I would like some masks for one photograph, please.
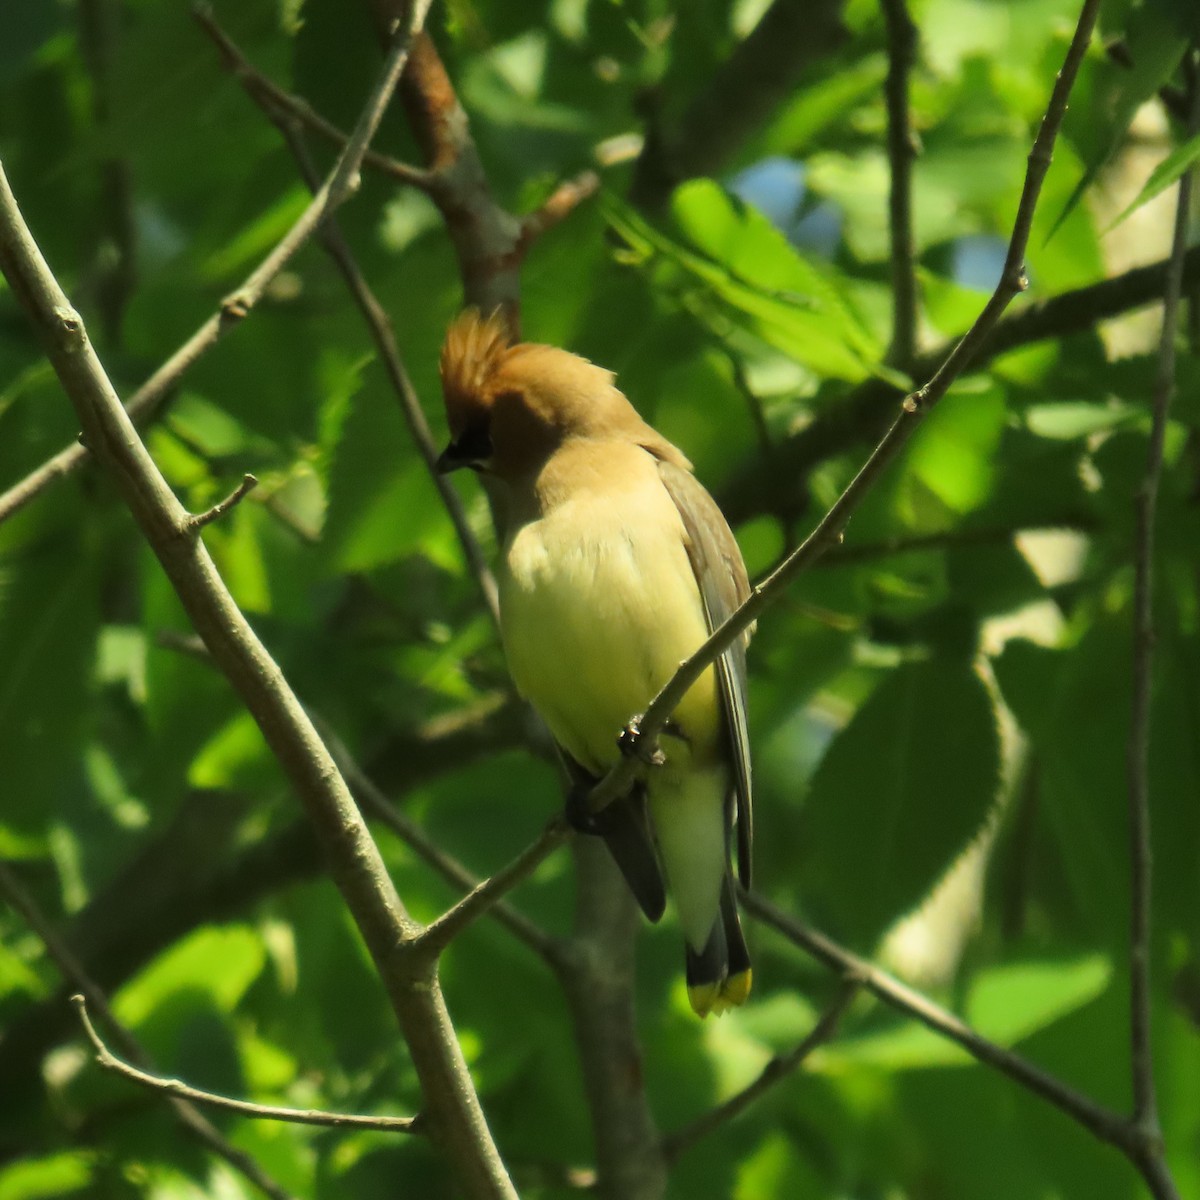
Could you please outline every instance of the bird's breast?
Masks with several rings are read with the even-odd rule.
[[[521,693],[534,704],[564,748],[589,771],[600,774],[617,759],[616,737],[631,717],[641,713],[681,663],[708,636],[701,600],[685,547],[683,526],[672,501],[662,486],[646,486],[615,495],[585,494],[559,504],[550,512],[518,528],[507,541],[500,576],[503,639],[511,673]],[[711,669],[690,691],[673,716],[686,741],[666,746],[669,760],[711,762],[717,752],[719,717],[715,680]]]

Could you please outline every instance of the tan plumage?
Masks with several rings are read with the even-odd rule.
[[[441,356],[441,371],[452,441],[439,462],[443,470],[467,465],[481,472],[497,513],[503,546],[499,573],[502,632],[509,667],[519,690],[535,705],[574,767],[581,790],[605,773],[618,759],[617,734],[645,707],[678,666],[749,592],[745,570],[734,536],[682,453],[643,421],[616,386],[611,373],[559,348],[534,344],[509,345],[500,322],[468,311],[451,325]],[[676,710],[663,744],[666,762],[650,771],[644,788],[599,816],[600,830],[649,918],[662,915],[664,871],[687,943],[689,997],[701,1016],[743,1002],[750,988],[750,966],[734,903],[728,842],[736,811],[739,876],[750,882],[750,771],[746,732],[744,643],[737,644],[691,688]]]

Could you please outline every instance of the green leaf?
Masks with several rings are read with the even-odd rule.
[[[81,1192],[91,1184],[93,1175],[93,1154],[88,1151],[70,1151],[44,1157],[20,1161],[6,1167],[0,1180],[0,1200],[62,1200]]]
[[[859,945],[869,945],[897,916],[915,907],[981,826],[996,796],[999,756],[997,724],[986,687],[969,663],[934,659],[904,664],[890,673],[832,742],[816,772],[804,811],[808,856],[802,868],[801,892],[819,915]]]
[[[1112,974],[1110,962],[1101,955],[1092,955],[1073,962],[1037,962],[1014,964],[996,968],[981,974],[970,989],[965,1013],[967,1021],[988,1038],[1006,1046],[1014,1045],[1093,1000],[1106,989]]]
[[[1048,232],[1047,240],[1054,235],[1121,144],[1138,108],[1153,96],[1176,70],[1189,43],[1173,14],[1165,11],[1163,4],[1148,4],[1137,13],[1137,22],[1127,38],[1131,68],[1124,68],[1110,61],[1102,68],[1092,96],[1076,95],[1069,111],[1068,130],[1079,143],[1085,163],[1084,173]]]
[[[1200,134],[1196,134],[1172,151],[1153,171],[1135,198],[1108,227],[1112,230],[1134,212],[1154,198],[1178,180],[1200,157]]]
[[[230,1013],[265,966],[266,956],[260,937],[249,926],[204,927],[177,943],[142,972],[118,994],[115,1007],[121,1020],[132,1026],[139,1025],[177,992],[206,992],[217,1011]]]

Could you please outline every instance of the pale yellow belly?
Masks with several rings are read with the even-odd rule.
[[[510,670],[519,690],[538,710],[561,745],[586,769],[600,774],[617,760],[617,736],[631,717],[642,712],[679,665],[707,636],[701,602],[675,512],[646,513],[644,504],[626,512],[594,499],[585,505],[568,504],[518,530],[506,548],[500,576],[503,637]],[[674,716],[686,742],[667,741],[665,748],[672,766],[714,762],[717,750],[718,710],[714,678],[711,669],[690,691]]]

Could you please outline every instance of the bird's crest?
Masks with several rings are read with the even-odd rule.
[[[468,308],[457,317],[448,329],[440,357],[440,370],[449,423],[456,436],[472,422],[472,418],[486,412],[492,401],[488,386],[489,380],[496,374],[511,348],[505,322],[499,310],[484,318],[477,309]]]

